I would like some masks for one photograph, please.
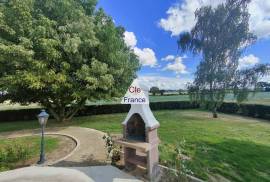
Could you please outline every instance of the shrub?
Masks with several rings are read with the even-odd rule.
[[[162,160],[162,164],[169,168],[165,171],[164,172],[162,180],[163,181],[180,181],[188,181],[188,175],[193,175],[193,172],[189,169],[187,164],[190,159],[187,155],[186,149],[186,142],[185,140],[181,140],[177,145],[168,144],[161,147],[161,151],[167,153],[168,157],[167,160],[163,161]]]
[[[106,135],[104,135],[103,138],[105,140],[105,144],[107,151],[107,155],[108,159],[110,159],[112,165],[116,165],[116,161],[117,163],[121,158],[121,147],[119,145],[115,145],[112,138],[110,134]]]
[[[31,153],[30,147],[25,144],[18,143],[13,141],[8,141],[1,145],[0,150],[0,171],[3,171],[8,169],[12,169],[14,164],[20,161],[24,161],[30,157]]]

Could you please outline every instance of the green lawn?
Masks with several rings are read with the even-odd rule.
[[[27,137],[23,137],[11,139],[0,139],[0,171],[3,171],[12,169],[17,167],[18,166],[23,165],[23,162],[29,159],[40,156],[39,155],[40,147],[40,137],[38,136],[31,136]],[[46,152],[50,152],[58,147],[58,139],[47,136],[45,139],[45,144],[46,142],[45,148]]]
[[[172,144],[173,146],[184,140],[186,141],[184,147],[184,153],[191,158],[186,164],[189,169],[194,172],[195,176],[199,177],[203,179],[208,179],[209,175],[214,176],[219,175],[233,181],[270,181],[270,122],[237,116],[221,114],[218,119],[211,118],[211,114],[207,112],[198,110],[179,110],[165,111],[154,111],[155,116],[160,122],[159,135],[161,140],[160,151],[161,163],[165,164],[170,160]],[[121,133],[121,124],[127,113],[119,114],[101,115],[75,118],[71,123],[65,125],[73,125],[92,128],[111,133]],[[38,127],[37,121],[30,121],[28,122],[22,122],[0,123],[0,132],[4,131]],[[49,127],[56,126],[62,126],[62,124],[58,124],[53,121],[49,120]]]

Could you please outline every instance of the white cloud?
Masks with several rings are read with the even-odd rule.
[[[186,67],[183,63],[183,58],[185,57],[176,57],[173,63],[171,63],[167,64],[165,68],[162,69],[165,70],[174,71],[177,75],[181,74],[185,74],[188,73],[186,69]]]
[[[173,55],[169,55],[161,59],[163,61],[171,61],[175,59],[175,56]]]
[[[163,18],[159,21],[159,25],[166,31],[170,31],[172,36],[176,36],[185,31],[190,31],[195,24],[196,23],[195,18],[194,12],[199,8],[203,6],[211,5],[211,6],[215,7],[219,4],[225,2],[225,0],[184,0],[184,3],[174,5],[169,8],[167,12],[168,18]],[[256,35],[260,38],[270,37],[270,0],[252,0],[248,6],[248,10],[250,14],[250,30]]]
[[[248,7],[249,13],[251,14],[250,19],[250,28],[251,32],[255,33],[259,38],[263,38],[270,37],[270,1],[268,0],[252,0]]]
[[[137,47],[137,39],[134,33],[132,32],[125,31],[124,34],[124,40],[127,46],[131,47],[136,55],[137,55],[141,65],[145,66],[149,66],[152,67],[157,66],[157,59],[154,51],[150,48],[144,48],[142,49]]]
[[[134,53],[137,55],[140,62],[143,66],[148,66],[153,67],[157,65],[157,59],[155,55],[155,53],[152,49],[148,48],[144,48],[142,49],[135,47],[134,49]]]
[[[190,31],[195,24],[195,17],[194,12],[199,8],[203,6],[210,5],[216,6],[219,2],[224,0],[184,0],[183,4],[178,4],[174,5],[168,9],[167,13],[168,17],[166,19],[162,18],[159,23],[160,26],[165,30],[171,32],[172,37],[173,36],[177,36],[182,32]]]
[[[150,90],[151,87],[156,86],[160,89],[173,90],[181,89],[185,89],[188,82],[192,82],[193,81],[192,79],[184,78],[174,78],[170,77],[156,76],[139,76],[138,79],[140,82],[141,83],[148,86]]]
[[[132,32],[125,31],[124,34],[124,40],[127,46],[132,47],[132,48],[136,46],[137,42],[137,40],[135,34]]]
[[[245,56],[239,59],[239,64],[238,68],[241,69],[247,68],[251,67],[260,62],[260,59],[252,54],[251,54],[247,56]]]

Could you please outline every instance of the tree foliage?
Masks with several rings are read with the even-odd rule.
[[[216,109],[223,101],[227,90],[233,89],[238,101],[242,101],[247,98],[247,90],[258,81],[258,76],[265,74],[268,67],[264,65],[259,65],[255,68],[242,71],[238,70],[239,58],[245,47],[254,42],[256,38],[253,34],[249,32],[249,14],[247,8],[248,0],[227,0],[226,3],[220,5],[215,8],[208,6],[202,7],[195,12],[195,16],[197,21],[193,29],[189,32],[184,33],[180,35],[178,42],[179,47],[183,52],[190,51],[194,54],[198,54],[202,56],[202,60],[198,66],[195,75],[195,79],[193,85],[189,85],[189,92],[191,98],[201,102],[209,104],[213,112],[213,116],[217,118]]]
[[[156,94],[160,92],[159,88],[157,87],[151,87],[150,89],[150,93],[152,93],[155,97]]]
[[[121,27],[116,27],[110,17],[105,14],[103,10],[95,10],[96,0],[22,0],[8,0],[0,3],[0,84],[1,90],[5,92],[3,100],[8,100],[25,104],[35,102],[47,107],[58,121],[70,120],[79,109],[84,105],[87,100],[92,101],[100,99],[109,99],[122,94],[134,78],[139,67],[139,63],[136,57],[133,53],[125,44],[123,38],[124,29]]]

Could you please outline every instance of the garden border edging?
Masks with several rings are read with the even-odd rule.
[[[54,135],[65,136],[71,139],[75,142],[76,146],[75,147],[70,153],[63,157],[57,160],[46,164],[47,166],[51,166],[62,161],[66,159],[72,155],[76,152],[80,145],[80,141],[75,137],[71,135],[67,134],[55,133],[47,133],[44,135]]]

